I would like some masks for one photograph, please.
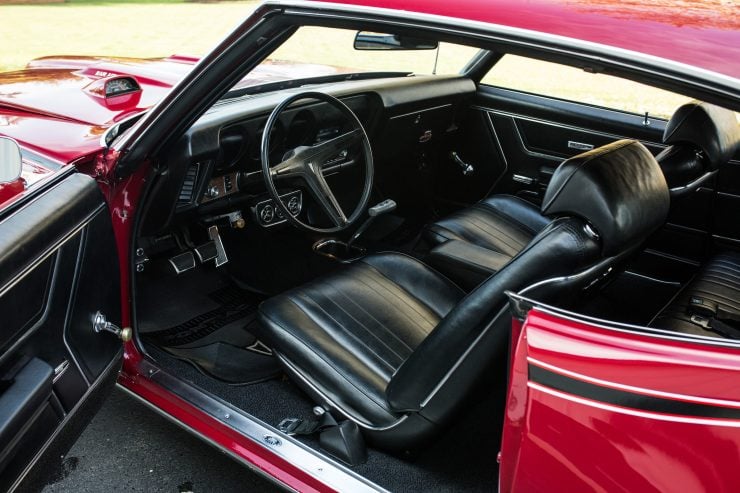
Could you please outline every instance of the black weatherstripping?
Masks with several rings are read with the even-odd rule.
[[[653,396],[597,385],[565,376],[545,369],[533,364],[529,364],[529,380],[549,388],[591,400],[621,407],[656,413],[703,418],[740,419],[740,409],[736,408],[706,404],[695,403]]]

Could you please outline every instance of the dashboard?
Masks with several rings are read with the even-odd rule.
[[[155,234],[183,221],[228,219],[234,228],[253,223],[265,229],[285,223],[286,219],[266,193],[260,160],[264,126],[271,111],[287,97],[301,90],[320,90],[338,98],[354,112],[368,133],[375,158],[376,174],[378,166],[394,166],[392,155],[398,157],[410,148],[426,144],[448,128],[452,128],[457,106],[473,97],[476,85],[469,79],[457,76],[414,76],[333,83],[316,87],[295,89],[221,101],[204,114],[179,140],[167,154],[166,172],[160,176],[142,225],[142,235]],[[269,139],[270,164],[281,162],[287,153],[299,146],[311,146],[350,130],[349,124],[336,109],[323,102],[306,100],[286,109],[274,126]],[[298,185],[286,184],[278,191],[292,215],[308,214],[312,198]],[[353,167],[361,169],[355,162],[352,149],[343,149],[322,164],[325,178]]]

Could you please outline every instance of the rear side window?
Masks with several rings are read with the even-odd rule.
[[[632,81],[608,75],[589,73],[577,68],[513,55],[505,55],[489,72],[481,82],[485,84],[555,98],[638,114],[649,112],[650,115],[667,119],[681,105],[690,100],[690,98]]]

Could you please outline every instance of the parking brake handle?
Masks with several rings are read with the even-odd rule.
[[[354,242],[365,232],[378,216],[395,210],[397,205],[395,201],[391,199],[387,199],[368,209],[368,214],[369,216],[366,220],[351,237],[347,244],[347,249],[349,252]]]

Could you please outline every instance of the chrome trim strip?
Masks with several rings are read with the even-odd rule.
[[[485,114],[489,129],[494,139],[497,148],[501,156],[501,158],[504,164],[504,168],[499,176],[496,178],[486,194],[486,197],[491,194],[491,193],[504,176],[506,175],[509,169],[509,165],[507,157],[504,151],[499,137],[492,120],[490,115],[487,111]]]
[[[105,203],[103,203],[84,219],[83,219],[80,225],[48,248],[29,266],[3,285],[0,285],[0,296],[4,295],[7,291],[13,287],[44,261],[57,251],[68,241],[88,225],[99,211],[105,207]]]
[[[704,345],[717,346],[740,349],[740,340],[733,340],[678,332],[669,330],[605,320],[599,318],[581,314],[542,303],[516,293],[508,293],[509,297],[519,302],[527,304],[539,311],[571,321],[621,333],[645,335],[650,337],[681,342],[693,342]]]
[[[0,289],[0,296],[2,296],[16,285],[36,268],[52,256],[57,255],[54,261],[50,285],[50,290],[53,290],[57,281],[58,265],[62,258],[58,254],[59,250],[69,241],[86,228],[99,211],[104,208],[105,204],[101,204],[94,212],[84,219],[81,225],[64,237],[51,247],[30,266],[20,273],[13,279]],[[7,358],[34,333],[38,330],[41,325],[46,319],[51,305],[47,304],[44,308],[44,313],[37,323],[17,338],[10,348],[0,356],[0,364]],[[90,383],[81,368],[75,355],[68,346],[65,333],[63,336],[64,343],[71,357],[89,388]],[[70,304],[73,297],[74,296],[70,295]],[[48,296],[52,296],[52,291],[50,291]],[[67,316],[71,312],[67,309]],[[76,263],[80,261],[79,256]],[[67,322],[65,319],[65,328]]]
[[[439,109],[445,108],[452,107],[452,104],[445,104],[432,107],[428,107],[420,110],[407,113],[393,116],[388,119],[393,120],[413,115],[422,114],[426,112],[433,111]]]
[[[493,322],[499,319],[500,316],[510,309],[506,303],[497,313],[457,360],[453,366],[438,383],[421,404],[422,408],[426,406],[437,393],[447,382],[452,375],[463,362],[478,343],[489,331],[493,330],[495,325]]]
[[[48,302],[53,293],[57,282],[58,270],[60,260],[60,256],[56,255],[57,251],[51,253],[56,257],[52,261],[48,295],[43,302],[44,302],[43,312],[38,320],[31,327],[27,329],[20,335],[15,337],[11,346],[0,355],[0,364],[2,364],[14,354],[18,348],[28,340],[33,334],[37,332],[47,319],[52,305]],[[47,258],[51,258],[51,254],[35,265],[38,266]],[[0,296],[4,295],[11,287],[3,291]],[[30,269],[23,277],[32,271]],[[16,283],[23,279],[21,277]]]
[[[222,446],[210,438],[185,424],[142,397],[121,384],[117,382],[116,387],[158,415],[166,419],[184,431],[204,441],[210,445],[246,467],[252,472],[287,490],[296,492],[298,491],[290,487],[265,471],[257,467],[253,464],[229,449]]]
[[[685,191],[689,191],[694,188],[698,189],[701,185],[713,177],[718,174],[719,170],[715,170],[713,171],[707,172],[687,184],[675,187],[669,189],[669,191],[672,195],[681,193]],[[722,192],[715,192],[719,194],[722,194]]]
[[[638,140],[645,145],[654,147],[662,150],[668,147],[664,144],[652,141],[643,140],[611,133],[598,131],[582,127],[541,119],[504,111],[480,105],[474,105],[470,108],[500,116],[507,117],[514,119],[515,126],[523,148],[534,156],[539,156],[540,154],[528,149],[522,138],[518,125],[516,125],[516,120],[522,120],[563,129],[587,133],[616,140],[628,139]],[[559,156],[553,156],[546,154],[541,155],[561,160],[565,158]],[[574,104],[579,104],[575,101]]]
[[[299,468],[328,486],[338,491],[367,492],[385,492],[386,490],[359,475],[323,453],[313,449],[240,409],[181,379],[166,372],[147,359],[140,363],[138,370],[141,378],[148,378],[158,385],[178,396],[220,422]],[[266,442],[266,437],[278,437],[280,442],[274,444]]]
[[[532,185],[535,181],[535,179],[527,176],[516,174],[515,173],[512,177],[512,181],[524,184],[525,185]]]
[[[338,410],[341,414],[361,427],[373,431],[386,431],[395,427],[403,422],[408,418],[407,414],[402,415],[399,419],[388,425],[384,426],[375,426],[348,412],[340,405],[339,405],[311,382],[303,376],[303,374],[297,370],[295,365],[294,365],[282,355],[274,351],[274,355],[286,366],[291,369],[292,373],[291,375],[299,379],[314,392],[321,396],[327,402],[331,408]]]
[[[469,39],[473,42],[501,43],[510,46],[517,46],[587,60],[600,65],[605,64],[644,74],[657,74],[663,78],[696,88],[709,88],[715,95],[720,94],[735,100],[738,96],[737,78],[667,59],[630,50],[572,38],[503,25],[408,11],[401,12],[376,7],[341,5],[301,0],[268,0],[263,5],[269,8],[283,8],[285,14],[316,18],[343,19],[362,21],[381,19],[385,24],[434,31]]]
[[[682,284],[677,281],[668,281],[656,278],[635,272],[626,270],[625,269],[624,274],[633,276],[641,278],[658,283],[663,284],[676,286],[680,286]]]
[[[572,141],[570,139],[567,143],[567,147],[571,149],[583,151],[588,151],[593,149],[594,145],[593,144],[576,141]]]
[[[583,373],[566,369],[561,365],[557,365],[551,364],[528,355],[526,359],[528,363],[538,366],[547,370],[569,378],[608,388],[627,392],[695,403],[699,403],[705,405],[729,407],[737,409],[740,409],[740,402],[726,399],[708,398],[693,394],[670,392],[616,382],[616,381],[593,377]]]
[[[511,116],[509,118],[514,128],[515,133],[520,147],[524,153],[531,157],[539,158],[552,161],[561,162],[565,159],[564,157],[536,151],[530,149],[525,142],[524,137],[519,126],[517,122],[517,117]]]
[[[79,281],[79,277],[82,270],[82,264],[86,248],[87,230],[83,229],[80,233],[80,242],[77,253],[77,258],[75,264],[75,269],[63,327],[63,343],[83,379],[89,388],[90,382],[85,372],[80,364],[77,356],[73,350],[67,336],[67,328],[69,327],[73,311],[72,308],[75,302],[78,292],[77,290]],[[89,225],[89,222],[84,225]]]

